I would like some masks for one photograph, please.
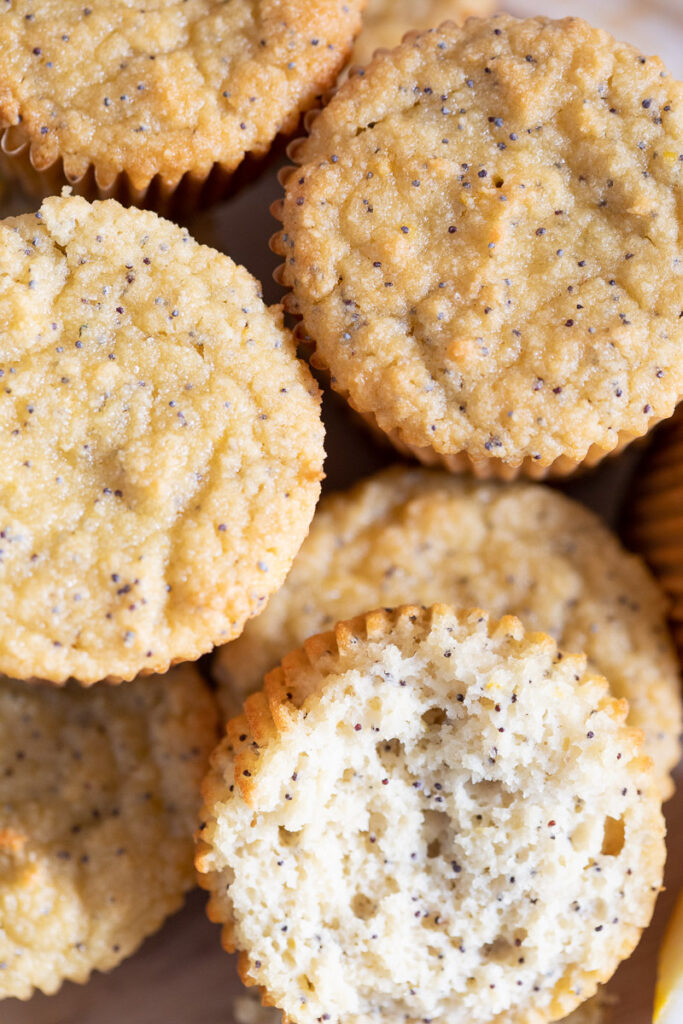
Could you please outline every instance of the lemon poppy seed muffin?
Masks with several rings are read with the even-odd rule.
[[[86,7],[78,0],[17,1],[0,10],[0,126],[12,129],[4,150],[29,154],[32,167],[43,174],[42,187],[54,190],[56,172],[71,182],[82,180],[90,196],[123,192],[125,198],[144,202],[148,186],[157,177],[159,187],[151,201],[168,199],[185,174],[201,185],[215,167],[229,176],[248,153],[263,155],[278,132],[292,132],[300,112],[311,105],[320,91],[330,87],[346,59],[360,25],[361,0],[187,0],[183,3],[164,0],[138,7],[122,0],[91,0]],[[21,173],[26,162],[9,159]]]
[[[412,30],[424,30],[436,27],[446,20],[462,22],[471,16],[484,16],[492,14],[495,7],[493,0],[369,0],[363,16],[363,27],[355,43],[352,56],[352,64],[363,65],[368,63],[377,49],[394,47],[400,43],[404,34]]]
[[[546,634],[526,634],[517,618],[491,622],[483,611],[461,612],[441,605],[369,613],[309,640],[266,677],[264,690],[251,696],[216,751],[206,780],[197,858],[201,884],[210,891],[209,917],[224,924],[223,943],[239,950],[241,975],[295,1023],[439,1020],[453,1024],[546,1024],[571,1012],[630,954],[650,917],[663,872],[664,826],[649,760],[640,755],[641,734],[625,726],[626,704],[609,698],[606,681],[587,672],[584,656],[563,654]]]
[[[679,760],[682,716],[679,667],[667,632],[665,599],[638,557],[628,554],[601,521],[583,506],[540,484],[479,482],[435,471],[395,467],[362,481],[349,491],[323,498],[308,535],[281,590],[272,597],[264,614],[249,622],[240,638],[217,651],[213,663],[225,714],[235,714],[247,694],[261,687],[264,674],[307,638],[368,607],[395,606],[409,600],[487,607],[493,615],[516,614],[528,628],[550,633],[566,649],[586,652],[591,665],[610,680],[613,694],[630,702],[629,724],[645,731],[645,751],[653,758],[663,797],[673,794],[671,772]]]
[[[71,683],[63,689],[0,678],[0,997],[29,998],[34,989],[53,994],[65,980],[85,983],[93,970],[109,970],[128,956],[177,909],[194,883],[192,835],[200,802],[199,788],[216,735],[216,711],[212,697],[193,666],[182,666],[161,677],[139,680],[115,689],[104,683],[88,690]]]
[[[517,19],[503,15],[412,36],[390,53],[378,54],[364,72],[346,82],[290,152],[298,166],[286,179],[286,199],[274,209],[284,222],[272,245],[285,258],[279,275],[335,389],[404,451],[454,470],[470,467],[481,476],[565,473],[580,463],[592,464],[671,414],[683,391],[681,293],[683,270],[678,243],[683,217],[683,86],[671,78],[658,58],[648,58],[580,20]]]
[[[129,679],[199,655],[240,632],[247,617],[261,609],[270,593],[280,585],[306,532],[319,494],[323,449],[318,390],[307,368],[297,360],[291,334],[283,328],[280,308],[264,306],[258,282],[229,258],[194,242],[186,231],[148,212],[124,209],[114,201],[90,204],[80,197],[46,199],[39,212],[0,223],[0,671],[15,678],[35,677],[59,683],[72,676],[87,684],[102,678]]]

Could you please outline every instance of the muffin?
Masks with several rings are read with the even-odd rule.
[[[683,544],[681,540],[683,525],[683,418],[680,412],[657,432],[652,447],[645,458],[635,482],[629,509],[627,513],[629,537],[632,544],[646,559],[670,600],[669,614],[672,631],[680,655],[683,655]]]
[[[192,666],[182,666],[159,678],[136,681],[118,689],[102,684],[87,691],[73,683],[61,690],[0,678],[0,997],[29,998],[35,988],[51,995],[66,980],[85,983],[93,970],[109,970],[130,954],[182,904],[184,895],[194,884],[192,835],[200,802],[199,788],[216,735],[216,711],[209,691]]]
[[[404,34],[411,30],[424,30],[436,27],[449,18],[459,23],[471,16],[486,16],[492,14],[495,7],[494,0],[369,0],[363,16],[362,30],[355,43],[352,55],[352,64],[365,65],[370,61],[375,51],[380,48],[391,48],[400,43]]]
[[[528,634],[511,615],[495,623],[482,611],[461,612],[439,605],[368,613],[307,641],[266,678],[264,690],[252,695],[212,757],[198,837],[199,882],[210,891],[209,917],[224,924],[223,944],[240,950],[240,974],[296,1024],[311,1024],[329,1018],[340,1023],[440,1020],[452,1024],[546,1024],[571,1012],[630,954],[650,916],[663,873],[664,826],[649,759],[639,753],[642,734],[625,726],[626,703],[610,699],[606,681],[587,671],[585,657],[561,652],[547,634]]]
[[[550,633],[565,649],[585,652],[592,667],[608,678],[615,696],[630,701],[629,724],[645,731],[645,751],[653,758],[663,797],[673,794],[670,773],[679,760],[682,712],[678,666],[667,631],[664,598],[640,560],[626,552],[611,533],[588,509],[542,485],[481,483],[434,471],[396,467],[363,481],[347,492],[324,498],[287,579],[261,616],[248,623],[242,637],[217,651],[213,665],[225,714],[235,714],[248,694],[262,685],[263,675],[307,638],[368,607],[395,606],[412,599],[428,605],[440,600],[460,607],[483,606],[495,615],[516,614],[528,628]]]
[[[67,196],[46,200],[38,213],[0,222],[0,673],[61,683],[72,675],[85,685],[106,677],[120,681],[198,656],[235,635],[281,583],[307,531],[319,493],[324,453],[318,390],[307,368],[296,359],[293,338],[282,326],[281,309],[264,306],[257,281],[227,257],[194,242],[184,230],[147,212]]]
[[[286,177],[286,197],[273,209],[284,225],[272,245],[284,259],[278,278],[292,292],[288,300],[336,390],[404,452],[454,470],[469,468],[481,476],[544,476],[594,464],[671,414],[683,391],[681,293],[683,274],[678,241],[683,222],[679,195],[683,165],[683,86],[671,79],[663,65],[576,18],[557,21],[499,16],[411,36],[391,53],[378,54],[362,74],[347,81],[290,151],[298,167]]]
[[[91,0],[86,7],[78,0],[18,0],[0,11],[0,128],[6,130],[1,144],[8,167],[40,195],[58,191],[68,181],[89,198],[115,198],[164,210],[172,203],[180,212],[220,196],[246,155],[263,156],[279,132],[292,133],[301,112],[311,106],[320,92],[332,84],[349,54],[360,23],[363,0],[263,0],[259,2],[194,0],[181,4],[163,0],[145,8],[120,1]]]

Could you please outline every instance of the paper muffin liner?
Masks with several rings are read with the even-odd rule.
[[[134,206],[152,210],[170,219],[181,220],[235,194],[243,186],[252,182],[282,157],[293,133],[278,135],[269,149],[247,153],[241,163],[231,172],[215,162],[208,170],[187,170],[178,180],[170,181],[157,174],[143,186],[136,185],[126,171],[106,176],[92,163],[76,163],[61,155],[46,165],[36,160],[30,142],[16,125],[0,129],[0,169],[10,180],[14,180],[29,196],[39,199],[60,193],[64,186],[70,186],[74,193],[91,201],[115,199],[125,206]]]
[[[284,309],[297,321],[294,330],[295,336],[305,349],[312,365],[323,374],[329,386],[343,398],[361,421],[368,426],[378,440],[389,443],[401,456],[412,458],[427,466],[443,468],[453,473],[467,472],[482,480],[495,479],[510,481],[521,477],[536,480],[562,478],[581,470],[588,470],[596,466],[606,457],[620,454],[627,446],[643,437],[660,422],[673,414],[673,407],[661,415],[650,416],[641,432],[619,431],[614,446],[606,448],[596,443],[592,444],[580,460],[564,454],[544,466],[528,455],[514,464],[495,457],[474,458],[464,449],[456,452],[442,453],[432,447],[412,444],[403,437],[400,429],[386,429],[380,426],[374,413],[357,407],[349,393],[336,383],[313,338],[307,333],[296,297],[290,289],[283,298]],[[290,177],[299,169],[298,157],[307,137],[299,136],[291,141],[286,148],[287,158],[293,162],[281,168],[277,179],[285,190]],[[271,235],[270,249],[279,256],[286,257],[287,252],[282,240],[282,230]],[[270,211],[274,218],[282,224],[284,199],[280,198],[271,204]],[[316,108],[304,116],[304,127],[307,133],[322,110]],[[272,274],[277,283],[284,285],[285,264],[281,263]],[[362,69],[352,69],[352,74],[362,74]]]
[[[643,555],[670,601],[669,615],[671,628],[679,655],[683,659],[683,408],[657,433],[634,485],[634,494],[627,512],[625,527],[630,545]]]

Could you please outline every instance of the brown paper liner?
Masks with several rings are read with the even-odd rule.
[[[608,456],[618,455],[629,445],[645,435],[666,416],[651,417],[640,434],[621,430],[613,447],[606,449],[597,444],[591,444],[582,460],[563,454],[549,464],[543,466],[529,455],[515,463],[509,463],[496,457],[474,458],[465,450],[449,453],[440,453],[430,446],[420,446],[409,443],[403,438],[399,429],[383,429],[371,411],[358,409],[347,391],[334,383],[330,369],[320,355],[314,340],[307,334],[296,296],[291,290],[282,298],[285,311],[298,320],[294,332],[301,345],[308,350],[308,357],[313,366],[323,373],[328,384],[345,400],[356,415],[372,432],[377,439],[391,444],[402,456],[416,459],[426,466],[443,468],[453,473],[469,472],[480,480],[495,479],[510,481],[521,477],[537,480],[565,477],[577,471],[591,469]],[[296,164],[282,167],[278,173],[278,180],[285,190],[290,177],[298,170],[296,162],[306,136],[293,139],[286,148],[287,157]],[[270,249],[277,254],[286,258],[287,253],[282,241],[282,231],[278,230],[270,237]],[[282,223],[284,200],[280,198],[272,203],[270,209],[274,218]],[[321,110],[317,109],[309,112],[304,119],[304,126],[307,132]],[[284,262],[274,270],[273,277],[277,283],[284,285]]]
[[[627,511],[626,531],[629,542],[647,561],[670,601],[669,619],[679,656],[683,659],[683,409],[657,433],[634,486],[634,496]]]
[[[13,180],[30,196],[39,199],[60,193],[65,186],[70,186],[74,193],[92,201],[112,198],[124,205],[153,210],[162,216],[181,221],[193,214],[233,195],[245,185],[252,182],[282,157],[293,133],[278,135],[268,151],[249,153],[232,173],[215,162],[208,171],[187,171],[176,181],[168,181],[157,175],[142,187],[136,186],[125,170],[107,178],[91,163],[86,169],[70,167],[67,159],[60,156],[48,165],[38,165],[32,155],[30,143],[17,126],[0,128],[0,171]]]

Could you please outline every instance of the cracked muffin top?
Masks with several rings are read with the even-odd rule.
[[[241,631],[245,621],[281,583],[308,528],[319,493],[323,452],[318,390],[281,321],[281,310],[264,306],[258,282],[227,257],[197,243],[184,230],[150,213],[65,196],[46,200],[38,213],[0,222],[0,672],[18,678],[37,677],[60,683],[70,675],[87,684],[104,677],[128,680],[139,672],[162,671],[175,661],[194,658]]]
[[[155,0],[142,6],[116,0],[42,0],[16,0],[0,9],[0,125],[18,125],[30,144],[35,166],[45,167],[62,155],[67,176],[81,177],[92,163],[103,186],[112,181],[119,172],[126,171],[135,187],[144,187],[157,174],[166,182],[177,182],[185,171],[206,175],[215,162],[231,172],[248,152],[264,153],[279,130],[292,131],[300,112],[312,104],[317,94],[331,85],[349,53],[359,25],[363,0],[191,0]]]
[[[579,20],[498,18],[443,25],[375,58],[362,75],[350,78],[310,126],[310,135],[292,151],[299,168],[288,177],[282,231],[273,242],[284,259],[282,277],[336,389],[406,446],[450,456],[464,452],[475,462],[537,469],[613,450],[671,413],[683,390],[680,233],[683,218],[683,88],[660,63]]]

